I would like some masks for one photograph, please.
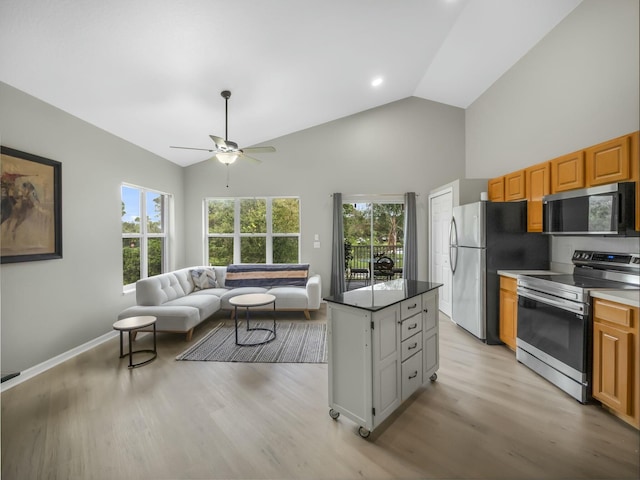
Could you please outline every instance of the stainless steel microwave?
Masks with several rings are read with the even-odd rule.
[[[635,182],[624,182],[564,192],[543,197],[543,233],[555,235],[595,235],[618,236],[640,236],[640,232],[635,230]]]

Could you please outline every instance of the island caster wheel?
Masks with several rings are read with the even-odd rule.
[[[361,437],[366,439],[367,438],[369,437],[371,432],[363,427],[359,427],[358,432],[358,433]]]
[[[434,382],[435,381],[437,380],[437,373],[433,373],[430,377],[430,381]]]
[[[335,409],[330,409],[329,414],[332,419],[337,420],[340,415],[340,412],[333,410]]]

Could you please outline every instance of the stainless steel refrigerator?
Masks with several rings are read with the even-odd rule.
[[[499,283],[498,270],[549,269],[549,236],[538,233],[527,233],[527,202],[491,202],[481,201],[465,205],[454,207],[450,230],[450,262],[452,273],[452,321],[488,344],[499,344]]]

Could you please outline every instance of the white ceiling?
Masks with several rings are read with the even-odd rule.
[[[0,80],[175,163],[186,166],[211,157],[207,152],[170,149],[169,144],[211,148],[209,133],[224,137],[224,101],[219,92],[229,88],[229,137],[243,148],[413,95],[465,109],[582,1],[576,0],[78,0],[0,0]],[[371,80],[378,75],[385,81],[378,88],[371,87]]]

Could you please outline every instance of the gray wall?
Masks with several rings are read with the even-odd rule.
[[[4,264],[0,267],[1,315],[1,369],[6,373],[31,367],[109,332],[120,310],[134,303],[134,295],[122,295],[120,184],[126,182],[175,194],[176,223],[172,246],[177,266],[184,264],[183,225],[183,176],[182,168],[0,82],[0,128],[2,145],[62,162],[63,258],[59,260]]]
[[[187,264],[199,264],[203,261],[204,247],[203,202],[204,197],[292,195],[300,197],[302,214],[301,261],[310,263],[313,270],[322,275],[324,295],[329,293],[332,221],[331,217],[332,193],[355,194],[402,194],[411,190],[419,194],[417,201],[419,261],[419,279],[427,280],[427,197],[430,190],[464,175],[464,110],[414,97],[405,99],[273,140],[267,143],[276,147],[278,153],[259,155],[263,162],[260,166],[237,162],[230,169],[230,188],[225,187],[225,166],[216,162],[206,161],[187,168],[185,178],[186,254]],[[321,248],[313,249],[314,234],[319,234]]]
[[[639,129],[639,4],[638,0],[584,0],[578,7],[466,110],[466,175],[471,178],[494,177],[580,149]]]
[[[494,177],[553,158],[640,129],[639,107],[640,101],[639,2],[635,0],[584,0],[574,11],[466,110],[466,176],[472,178]],[[638,239],[567,238],[552,237],[553,262],[569,263],[572,249],[605,249],[624,252],[638,251]]]

